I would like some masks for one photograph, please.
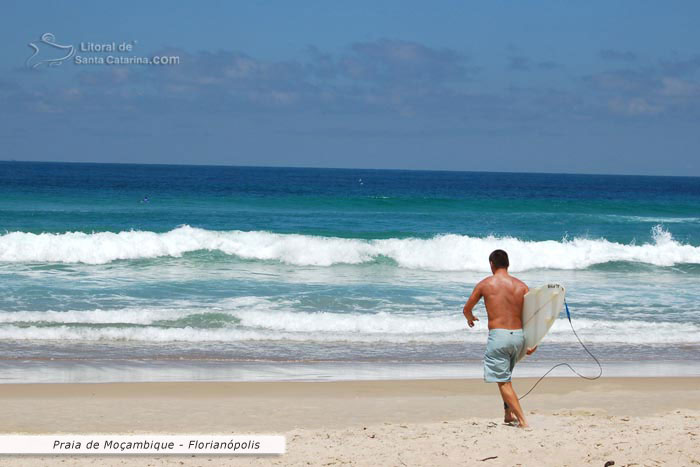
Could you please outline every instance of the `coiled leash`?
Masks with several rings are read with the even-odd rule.
[[[597,364],[599,368],[599,373],[595,376],[592,377],[583,375],[577,371],[568,363],[563,362],[555,365],[551,368],[542,376],[536,382],[526,393],[519,398],[520,401],[533,391],[538,384],[550,373],[555,369],[562,366],[568,367],[573,373],[582,378],[588,380],[595,380],[601,377],[603,372],[602,365],[598,359],[586,346],[581,340],[576,331],[572,323],[568,304],[564,301],[567,317],[572,330],[572,331],[580,344],[588,354]]]

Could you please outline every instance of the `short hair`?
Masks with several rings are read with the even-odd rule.
[[[507,253],[503,250],[497,249],[492,252],[489,257],[489,260],[493,265],[496,269],[505,268],[507,269],[509,266],[509,259]]]

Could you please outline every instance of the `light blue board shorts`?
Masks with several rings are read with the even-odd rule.
[[[487,382],[507,382],[511,381],[511,375],[517,359],[525,344],[524,335],[522,329],[515,330],[501,329],[491,329],[489,332],[484,360],[484,380]]]

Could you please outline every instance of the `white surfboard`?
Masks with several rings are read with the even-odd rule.
[[[523,350],[519,356],[518,361],[525,357],[527,349],[537,346],[542,340],[554,323],[562,310],[565,298],[565,288],[558,284],[548,284],[530,290],[525,296],[522,315],[525,344]]]

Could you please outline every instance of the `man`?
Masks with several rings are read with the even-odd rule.
[[[509,424],[517,420],[520,428],[526,428],[528,425],[516,394],[511,383],[511,375],[517,358],[525,344],[522,326],[522,311],[525,294],[529,291],[528,287],[520,280],[508,274],[509,261],[507,253],[502,250],[494,250],[489,257],[490,266],[493,274],[477,284],[462,310],[471,328],[478,319],[472,313],[473,308],[483,296],[487,312],[489,333],[484,360],[484,378],[486,382],[497,382],[503,400],[505,412],[504,421]],[[537,348],[526,349],[528,355],[532,354]]]

